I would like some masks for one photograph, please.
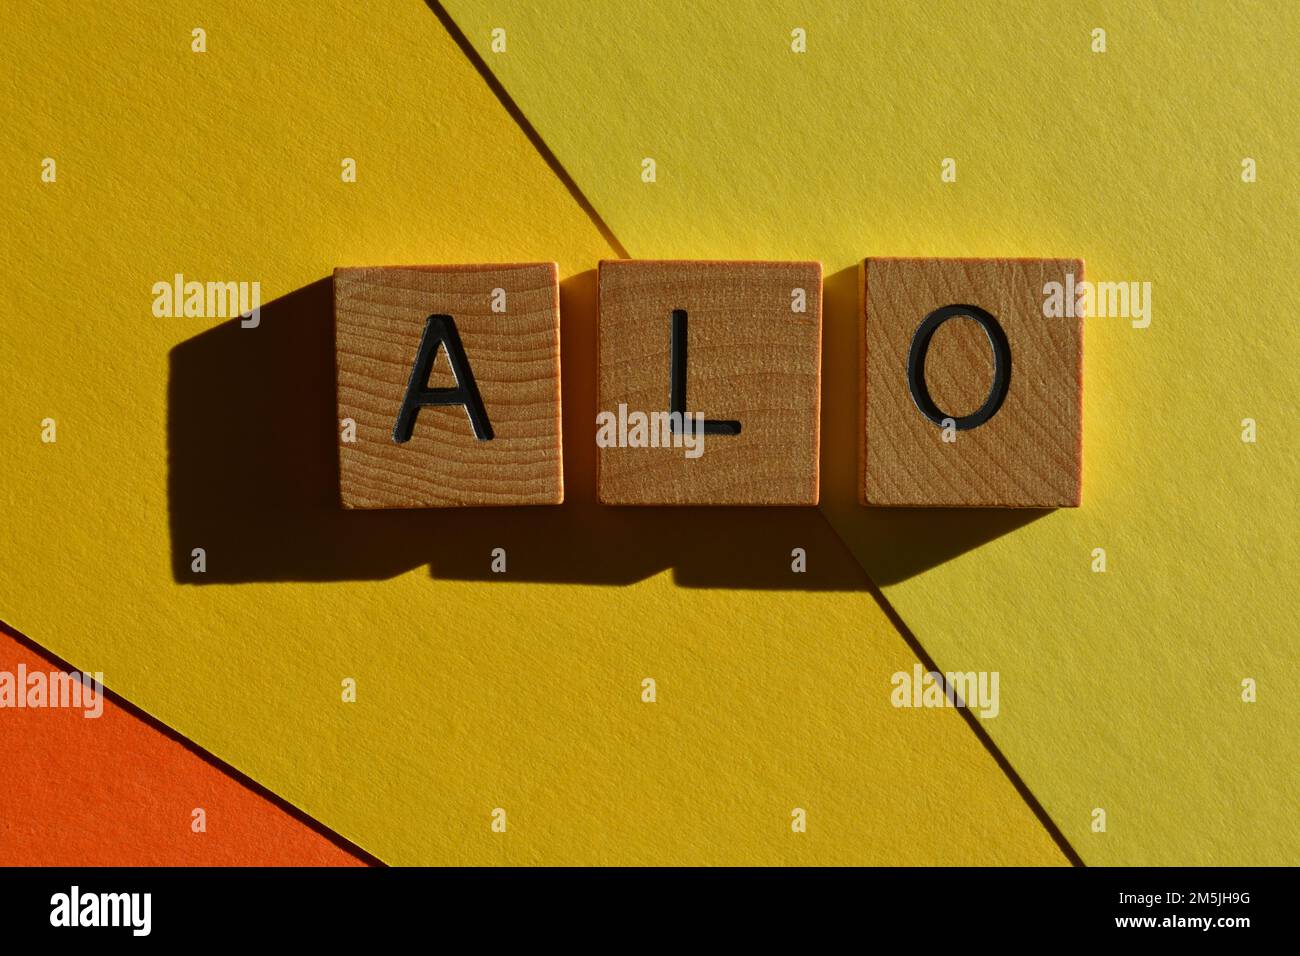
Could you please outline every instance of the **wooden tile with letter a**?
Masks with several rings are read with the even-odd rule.
[[[341,501],[346,508],[415,508],[448,506],[558,504],[563,501],[558,288],[556,264],[428,266],[337,269],[334,276]]]
[[[718,262],[617,260],[599,264],[598,376],[596,429],[599,501],[616,505],[813,505],[818,502],[821,321],[821,264],[814,262]]]
[[[861,492],[866,505],[1051,508],[1078,506],[1081,494],[1082,434],[1082,320],[1073,308],[1061,309],[1062,294],[1084,280],[1081,259],[870,259],[861,266],[862,373]]]

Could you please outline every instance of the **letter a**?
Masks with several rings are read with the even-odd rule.
[[[403,401],[393,428],[393,443],[402,444],[411,439],[419,409],[428,406],[464,405],[476,438],[481,441],[491,440],[494,436],[487,414],[452,316],[435,314],[428,317]],[[428,388],[428,381],[440,346],[446,348],[448,360],[457,383],[456,388]]]

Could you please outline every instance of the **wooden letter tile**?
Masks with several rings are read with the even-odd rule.
[[[814,505],[818,502],[821,321],[821,265],[814,262],[715,262],[602,260],[599,267],[597,430],[598,496],[603,504]],[[686,411],[689,421],[669,420],[669,413]]]
[[[563,500],[561,430],[558,282],[555,263],[532,264],[352,268],[335,270],[334,284],[341,499],[346,508],[415,508],[472,505],[558,504]],[[347,419],[354,423],[356,440],[348,442]]]
[[[1070,290],[1084,279],[1082,260],[1044,259],[871,259],[862,265],[863,428],[861,488],[865,505],[1052,508],[1080,503],[1082,448],[1082,319],[1046,307],[1051,282]]]

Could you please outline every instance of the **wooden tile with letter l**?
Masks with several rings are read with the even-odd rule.
[[[335,334],[340,442],[339,464],[342,505],[347,508],[416,508],[454,506],[556,504],[563,501],[562,466],[558,281],[555,263],[336,269],[334,276]]]
[[[1078,506],[1081,495],[1082,435],[1082,320],[1066,299],[1084,278],[1081,259],[948,259],[868,258],[861,266],[862,425],[860,490],[866,505],[1053,508]]]
[[[616,260],[599,263],[598,372],[596,431],[598,501],[613,505],[814,505],[818,502],[821,329],[821,265],[815,262],[729,262]]]

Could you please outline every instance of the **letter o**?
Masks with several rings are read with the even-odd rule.
[[[907,371],[910,393],[919,411],[935,425],[942,427],[945,419],[952,418],[958,431],[973,429],[985,423],[995,415],[1005,400],[1009,387],[1011,372],[1011,352],[1006,334],[996,319],[987,311],[972,305],[953,304],[941,307],[928,314],[913,335],[908,361]],[[925,361],[933,334],[946,320],[959,316],[971,318],[984,329],[993,352],[994,362],[994,377],[988,396],[982,405],[972,414],[958,418],[940,410],[930,395],[925,379]]]

